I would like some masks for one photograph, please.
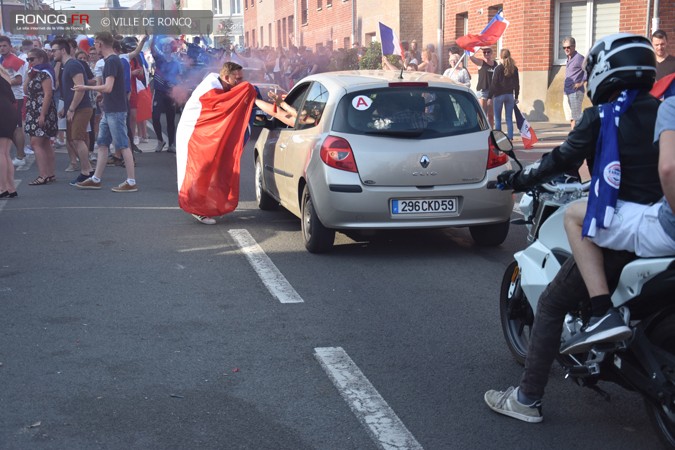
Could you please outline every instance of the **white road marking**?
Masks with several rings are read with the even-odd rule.
[[[341,347],[327,347],[323,348],[315,348],[315,356],[320,364],[360,422],[365,426],[377,446],[382,449],[392,450],[409,449],[422,449],[422,447],[356,365]]]
[[[304,301],[285,278],[274,264],[255,241],[248,231],[244,229],[233,229],[228,232],[236,242],[247,258],[249,262],[271,294],[274,297],[281,303],[303,303]]]

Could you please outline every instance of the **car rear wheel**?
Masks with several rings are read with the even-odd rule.
[[[335,237],[335,230],[326,228],[321,222],[316,214],[308,186],[305,185],[302,196],[302,233],[306,249],[311,253],[324,253],[330,251],[333,245]]]
[[[255,189],[256,201],[259,209],[264,210],[271,210],[276,208],[279,203],[264,190],[263,174],[263,170],[260,158],[256,158],[255,165]]]
[[[510,225],[510,221],[504,221],[506,222],[496,224],[476,226],[469,227],[471,236],[476,243],[480,246],[490,247],[502,244],[507,237]]]

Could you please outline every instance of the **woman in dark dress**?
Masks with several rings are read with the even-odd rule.
[[[0,199],[17,198],[17,193],[14,184],[14,167],[10,155],[10,151],[13,135],[16,128],[16,121],[6,120],[0,120]],[[16,117],[16,102],[11,88],[9,75],[1,65],[0,68],[0,109],[5,117]]]
[[[55,155],[49,139],[57,135],[57,112],[53,97],[55,82],[55,74],[49,62],[46,52],[40,49],[32,49],[28,55],[29,71],[23,88],[27,99],[26,104],[26,116],[25,131],[30,137],[40,175],[28,184],[33,185],[42,185],[55,181]]]

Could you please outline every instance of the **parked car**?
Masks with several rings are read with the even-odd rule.
[[[512,193],[487,188],[487,182],[511,167],[507,156],[494,148],[489,124],[475,97],[470,90],[438,75],[416,72],[372,71],[318,73],[301,80],[288,94],[286,101],[296,118],[294,127],[286,125],[277,119],[267,121],[255,145],[255,188],[258,207],[264,210],[273,209],[279,204],[301,219],[302,234],[306,248],[313,253],[327,252],[332,248],[336,231],[469,227],[473,239],[480,245],[492,246],[501,244],[507,236],[513,204]]]

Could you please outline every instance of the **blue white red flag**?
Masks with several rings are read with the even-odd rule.
[[[470,34],[457,38],[456,43],[457,45],[467,51],[475,53],[478,49],[496,44],[499,39],[503,34],[510,23],[503,17],[502,10],[493,17],[493,18],[482,31],[478,35]]]
[[[522,139],[524,148],[527,149],[531,149],[538,140],[534,130],[529,123],[524,117],[517,106],[518,105],[514,105],[514,111],[518,128]]]
[[[380,22],[379,21],[380,37],[382,48],[382,53],[384,56],[389,55],[394,55],[403,56],[403,51],[399,40],[394,31],[390,28]]]

